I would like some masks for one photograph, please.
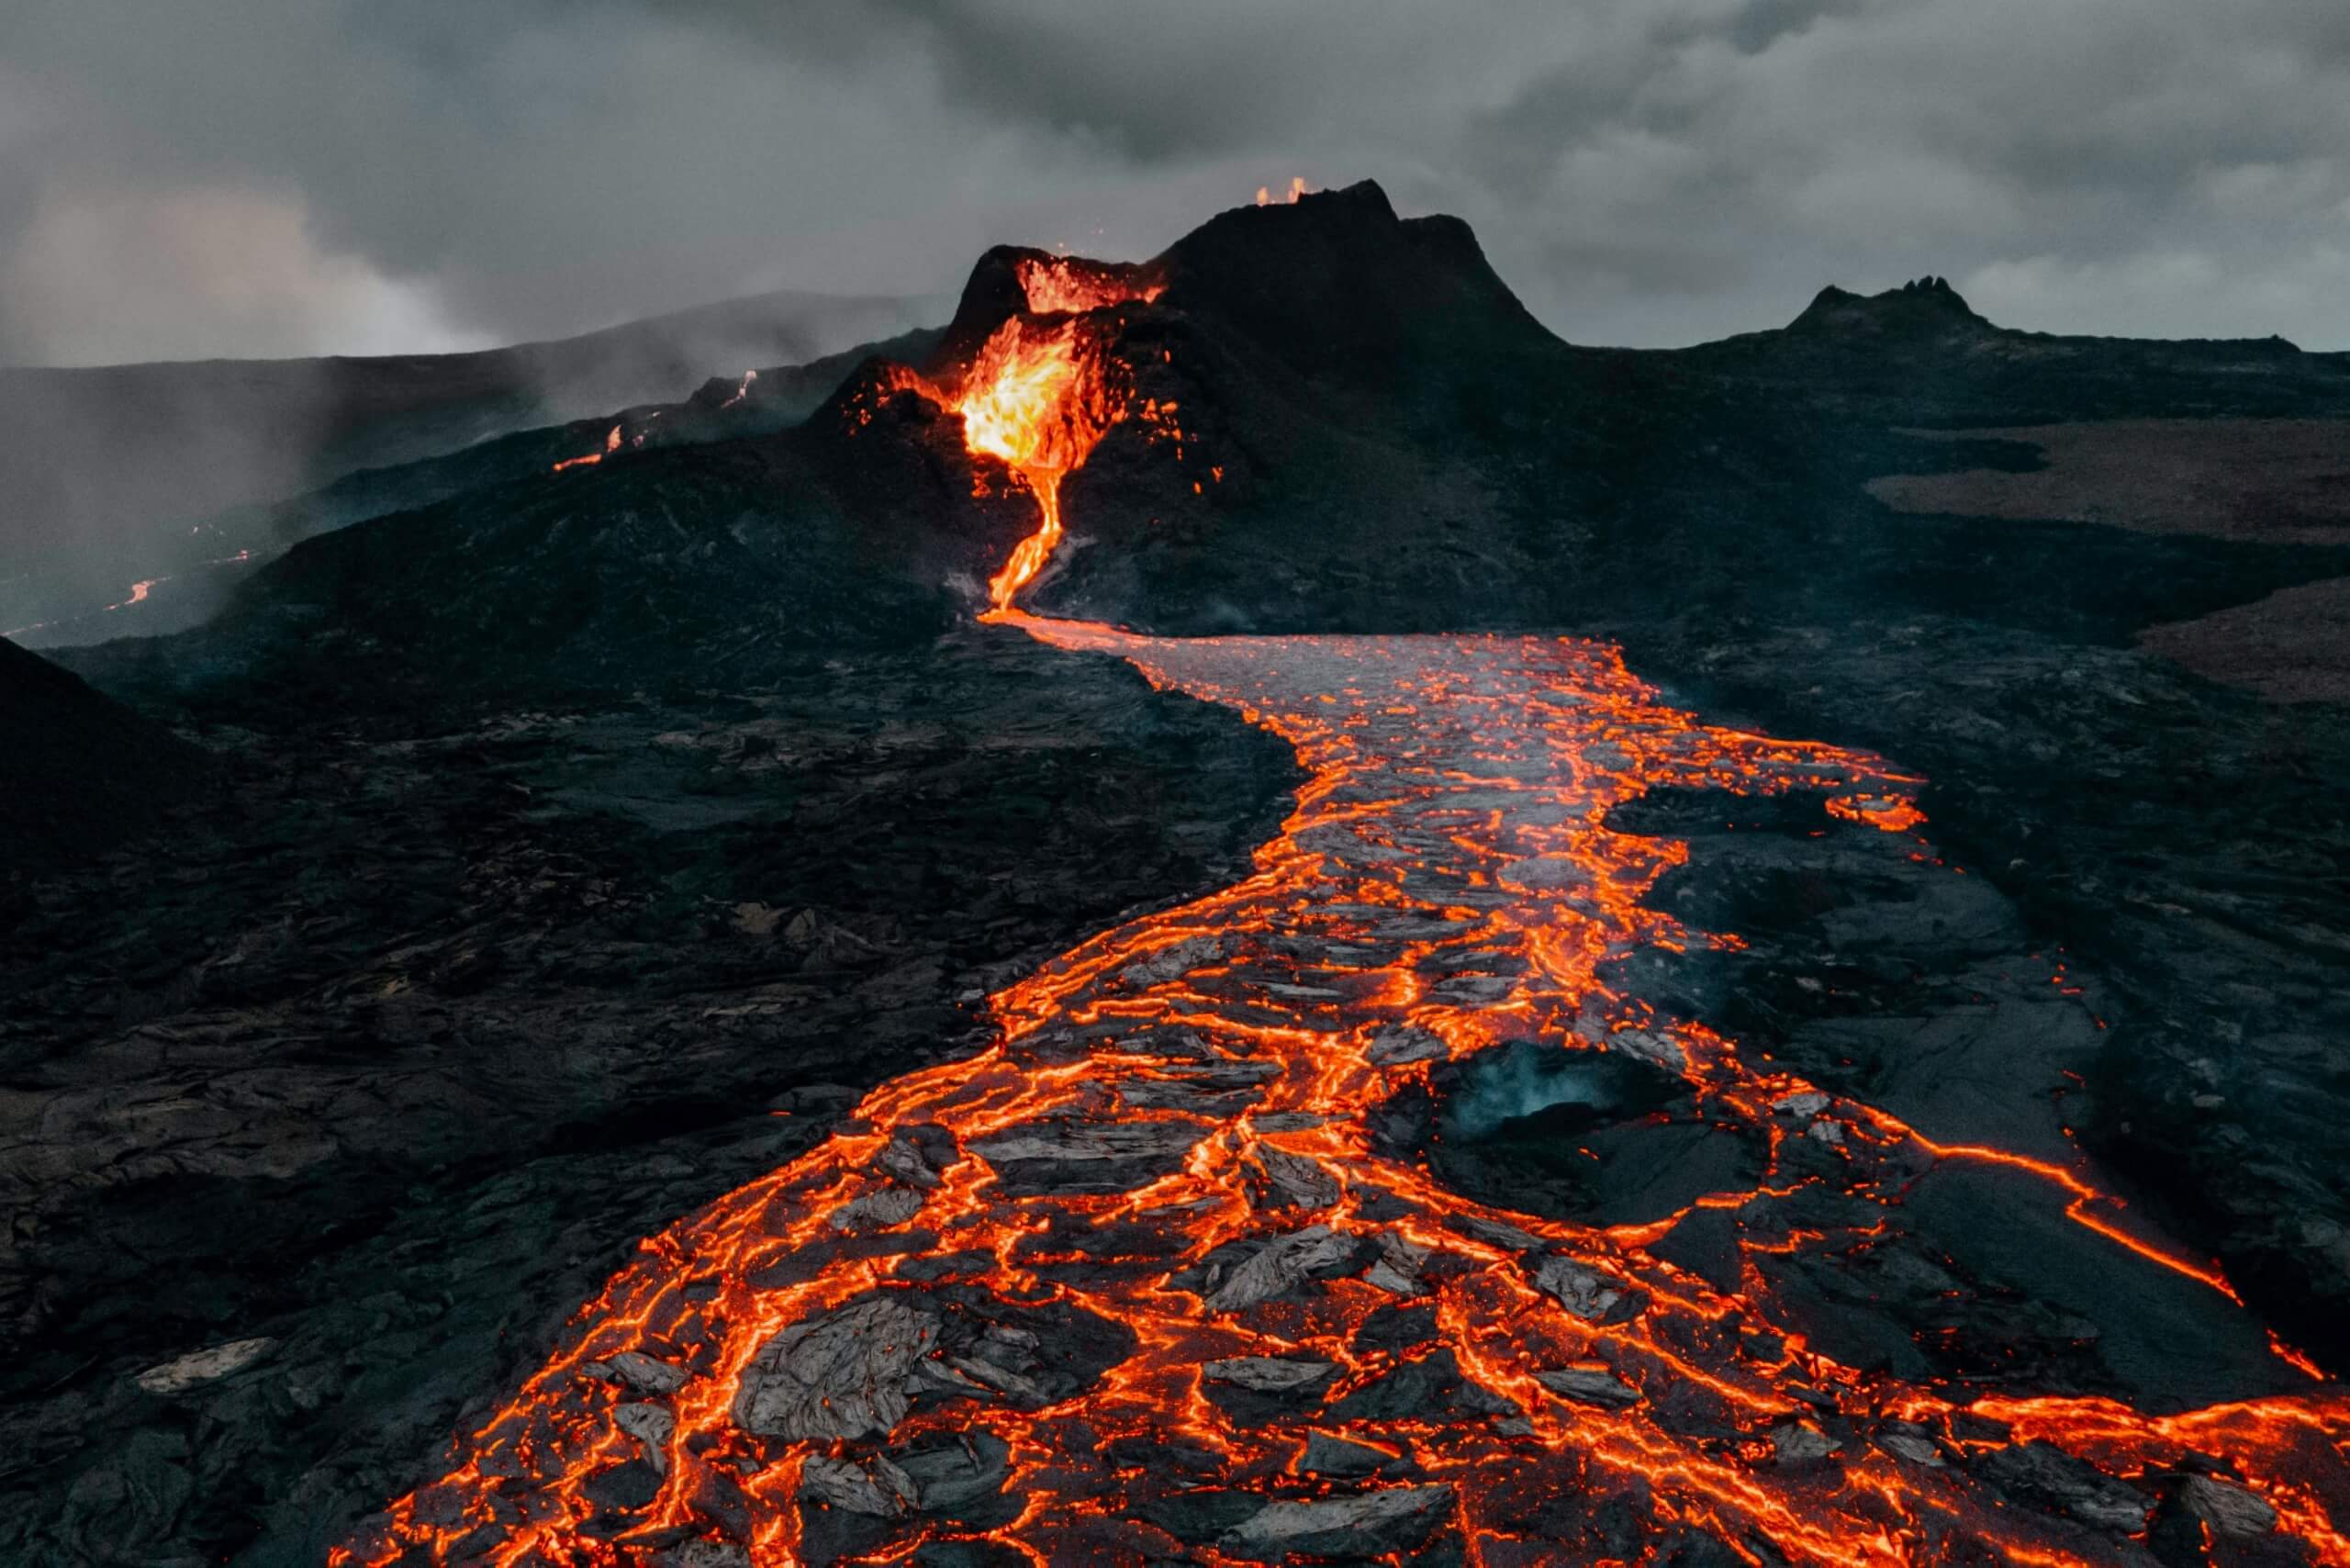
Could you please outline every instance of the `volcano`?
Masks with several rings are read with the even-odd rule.
[[[1404,218],[1369,184],[1228,211],[1140,263],[990,251],[943,330],[802,374],[721,377],[685,403],[631,407],[384,492],[428,498],[293,543],[202,628],[60,655],[99,689],[205,745],[235,787],[173,829],[190,875],[140,893],[141,961],[109,933],[151,838],[42,873],[9,984],[40,1016],[7,1037],[28,1106],[13,1310],[33,1349],[10,1388],[33,1485],[70,1499],[8,1543],[67,1562],[205,1550],[340,1562],[2349,1562],[2343,1093],[2331,1053],[2350,916],[2338,879],[2350,732],[2331,707],[2282,708],[2140,647],[2207,647],[2269,601],[2350,576],[2332,459],[2350,421],[2350,363],[2277,342],[2154,344],[2010,332],[1934,278],[1871,297],[1829,289],[1785,328],[1669,353],[1578,347],[1535,322],[1455,218]],[[2199,481],[2154,510],[2136,475],[2187,426]],[[141,1307],[129,1260],[171,1259],[193,1287]],[[203,1215],[267,1198],[269,1220],[225,1237]]]

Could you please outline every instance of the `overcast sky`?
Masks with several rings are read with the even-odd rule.
[[[0,362],[79,364],[144,358],[422,351],[547,336],[767,287],[878,294],[952,291],[981,248],[1003,240],[1142,257],[1259,185],[1379,179],[1402,210],[1467,217],[1503,274],[1543,319],[1573,342],[1673,345],[1785,321],[1825,282],[1870,290],[1938,272],[1994,319],[2025,328],[2154,335],[2286,335],[2310,348],[2350,348],[2350,4],[2343,0],[10,0],[0,35]]]

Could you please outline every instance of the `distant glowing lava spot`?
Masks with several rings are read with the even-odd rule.
[[[581,466],[590,466],[599,464],[607,454],[620,451],[622,442],[622,427],[616,423],[610,431],[604,446],[599,450],[569,459],[559,461],[553,465],[553,472],[560,472]]]

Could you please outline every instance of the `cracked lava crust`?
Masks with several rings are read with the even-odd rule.
[[[2139,1233],[2076,1171],[1985,1148],[1937,1147],[1886,1114],[1741,1059],[1735,1043],[1606,990],[1597,971],[1630,950],[1737,941],[1684,928],[1640,902],[1681,846],[1603,826],[1608,810],[1660,786],[1824,793],[1830,811],[1909,833],[1914,783],[1865,754],[1710,728],[1661,702],[1600,644],[1458,636],[1161,639],[1020,617],[1043,640],[1129,657],[1155,682],[1238,709],[1294,744],[1313,779],[1253,877],[1223,893],[1105,932],[994,999],[1004,1038],[985,1055],[883,1087],[829,1143],[657,1237],[576,1320],[565,1349],[474,1435],[449,1477],[400,1500],[339,1562],[894,1562],[957,1541],[1046,1562],[1395,1558],[1449,1540],[1487,1565],[1606,1559],[1610,1535],[1655,1550],[1707,1536],[1747,1562],[2115,1562],[2156,1507],[2155,1480],[2184,1475],[2210,1517],[2297,1538],[2322,1562],[2350,1561],[2333,1528],[2350,1410],[2333,1395],[2271,1398],[2156,1418],[2100,1399],[1998,1398],[1959,1407],[1926,1389],[1838,1365],[1783,1330],[1758,1272],[1728,1294],[1644,1250],[1664,1226],[1593,1229],[1463,1200],[1374,1137],[1376,1111],[1441,1062],[1529,1040],[1561,1051],[1625,1053],[1684,1078],[1714,1118],[1766,1131],[1765,1191],[1825,1182],[1896,1225],[1904,1185],[1940,1160],[2017,1163],[2067,1192],[2091,1245],[2132,1249],[2226,1290],[2209,1267]],[[1865,1245],[1860,1227],[1783,1238],[1788,1249]],[[2010,1506],[2018,1463],[2047,1512]],[[1757,1193],[1724,1191],[1698,1203],[1736,1208]]]

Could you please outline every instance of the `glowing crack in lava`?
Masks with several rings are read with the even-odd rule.
[[[1012,622],[1057,647],[1126,657],[1158,685],[1234,708],[1288,740],[1311,774],[1287,823],[1238,885],[1100,934],[991,999],[1002,1035],[985,1053],[881,1086],[825,1144],[659,1234],[572,1322],[559,1352],[465,1439],[446,1478],[400,1499],[334,1557],[341,1564],[1228,1563],[1241,1561],[1695,1563],[2152,1562],[2139,1538],[2165,1489],[2195,1488],[2211,1561],[2348,1562],[2350,1403],[2327,1387],[2157,1417],[2100,1398],[1952,1398],[1887,1372],[1841,1364],[1796,1333],[1762,1262],[1867,1246],[1916,1179],[1944,1162],[2004,1157],[1928,1143],[1880,1109],[1830,1094],[1606,983],[1621,959],[1738,942],[1688,928],[1644,901],[1687,846],[1610,827],[1610,812],[1665,786],[1814,797],[1892,832],[1915,825],[1914,785],[1869,755],[1707,726],[1662,703],[1605,645],[1565,640],[1445,635],[1163,640],[1014,615]],[[1744,1233],[1738,1289],[1717,1286],[1651,1251],[1657,1226],[1593,1227],[1468,1200],[1382,1133],[1384,1115],[1446,1064],[1525,1048],[1632,1058],[1686,1081],[1714,1123],[1753,1131],[1769,1152],[1751,1189],[1707,1193],[1695,1207],[1739,1208],[1815,1191],[1851,1212],[1843,1233]],[[2098,1214],[2143,1257],[2202,1276],[2209,1271]]]

